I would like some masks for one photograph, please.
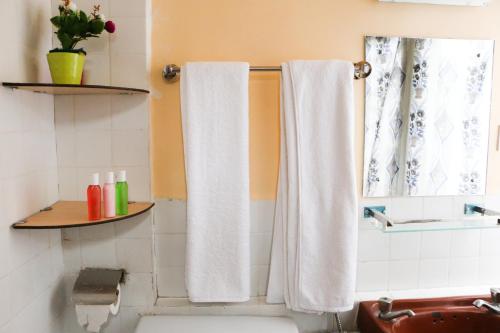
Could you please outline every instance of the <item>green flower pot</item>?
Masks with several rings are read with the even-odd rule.
[[[58,52],[52,52],[47,54],[47,57],[51,74],[52,80],[54,84],[81,84],[82,77],[85,60],[85,55],[82,53]]]

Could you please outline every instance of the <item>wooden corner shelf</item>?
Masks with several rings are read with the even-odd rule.
[[[87,216],[87,203],[84,201],[59,201],[53,205],[27,218],[23,221],[13,224],[12,227],[16,229],[57,229],[89,226],[114,222],[125,220],[142,214],[150,210],[154,205],[154,203],[148,202],[130,202],[128,208],[130,214],[123,216],[118,216],[111,218],[105,218],[95,221],[88,221]]]
[[[55,95],[105,95],[103,94],[112,95],[132,95],[149,94],[148,90],[134,88],[97,85],[80,85],[62,84],[40,83],[20,83],[4,82],[1,84],[5,87],[15,89],[30,91],[37,93],[41,93]]]

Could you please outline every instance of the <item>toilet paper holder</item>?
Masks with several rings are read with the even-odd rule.
[[[119,292],[118,285],[123,282],[125,271],[122,269],[110,269],[88,268],[81,270],[74,286],[72,300],[77,305],[104,305],[115,304],[118,300]]]

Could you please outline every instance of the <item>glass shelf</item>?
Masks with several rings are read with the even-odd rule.
[[[431,222],[419,223],[406,223],[403,221],[394,221],[393,226],[387,226],[375,219],[370,219],[369,223],[377,229],[385,233],[395,233],[412,232],[433,231],[458,230],[481,229],[492,229],[496,228],[500,229],[500,225],[498,222],[498,217],[490,216],[473,216],[469,217],[465,217],[460,219],[436,219]]]

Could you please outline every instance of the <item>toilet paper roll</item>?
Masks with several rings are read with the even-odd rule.
[[[113,315],[117,315],[120,307],[121,301],[121,286],[122,285],[118,284],[117,289],[117,297],[118,295],[117,301],[113,304],[110,305],[110,313]]]
[[[117,315],[119,311],[121,302],[121,288],[119,284],[117,287],[117,300],[115,303],[108,305],[77,305],[75,306],[78,322],[80,325],[90,332],[99,332],[102,325],[103,325],[107,322],[109,317],[110,312],[113,316]]]

